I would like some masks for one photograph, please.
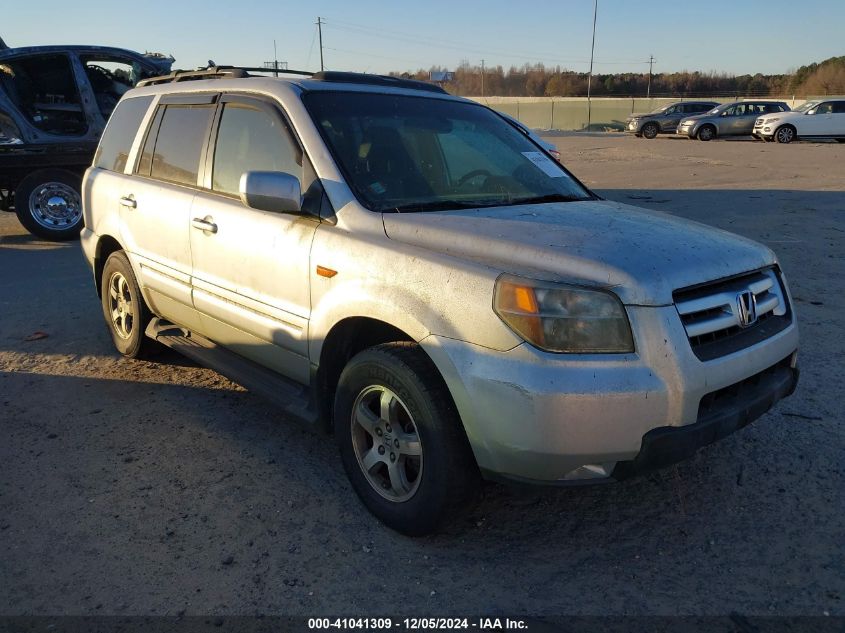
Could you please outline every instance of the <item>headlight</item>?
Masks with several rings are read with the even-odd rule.
[[[634,351],[632,335],[626,312],[620,300],[610,292],[548,282],[532,280],[510,275],[502,275],[497,279],[494,297],[494,311],[520,338],[545,351],[564,353],[630,353]]]
[[[779,116],[778,118],[773,118],[764,120],[763,123],[764,124],[770,124],[776,122],[780,120]]]

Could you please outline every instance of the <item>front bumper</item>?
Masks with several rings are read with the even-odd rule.
[[[676,130],[676,134],[690,137],[694,137],[697,132],[697,127],[694,123],[689,125],[679,125]]]
[[[479,466],[487,478],[550,485],[568,485],[619,478],[665,464],[653,451],[665,454],[664,445],[675,445],[669,463],[689,456],[698,447],[750,422],[785,394],[781,385],[764,392],[762,411],[756,395],[745,389],[737,407],[743,412],[735,422],[716,422],[702,415],[702,403],[712,394],[744,383],[748,379],[784,362],[793,369],[799,337],[795,323],[764,341],[727,356],[703,362],[694,355],[674,306],[658,307],[627,307],[638,352],[625,355],[564,355],[545,353],[525,344],[504,353],[433,335],[420,342],[442,373],[458,409]],[[709,432],[695,430],[707,426]]]
[[[746,426],[764,414],[778,401],[792,394],[797,386],[799,373],[798,368],[793,366],[793,358],[789,357],[774,366],[752,377],[733,390],[729,388],[699,413],[699,422],[683,427],[662,427],[654,429],[643,436],[641,448],[634,459],[618,462],[610,475],[615,479],[621,480],[683,461],[691,457],[699,448],[713,443]]]
[[[642,125],[641,121],[637,120],[635,121],[627,121],[625,127],[625,132],[629,133],[636,134],[640,133]]]
[[[773,137],[775,125],[766,125],[764,126],[754,127],[752,134],[755,138],[765,139],[769,139]]]

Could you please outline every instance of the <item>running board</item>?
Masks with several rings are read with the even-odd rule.
[[[189,330],[155,317],[150,322],[145,332],[146,336],[170,348],[204,366],[214,370],[278,406],[288,414],[310,424],[315,424],[318,420],[318,411],[311,398],[309,389],[287,378],[233,352]]]

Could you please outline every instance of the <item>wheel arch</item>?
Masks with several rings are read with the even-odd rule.
[[[110,235],[104,235],[98,240],[96,248],[94,263],[94,275],[98,297],[102,297],[102,275],[106,260],[113,253],[124,249],[118,240]]]
[[[334,396],[342,371],[352,357],[364,350],[380,344],[394,342],[416,342],[414,338],[403,330],[387,322],[367,316],[350,316],[339,321],[332,326],[323,339],[313,379],[315,385],[321,423],[327,432],[331,432]]]

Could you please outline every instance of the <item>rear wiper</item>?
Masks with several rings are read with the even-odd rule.
[[[509,201],[510,206],[511,205],[538,204],[556,202],[572,202],[588,200],[590,198],[559,194],[549,194],[545,195],[523,198],[519,198]]]

